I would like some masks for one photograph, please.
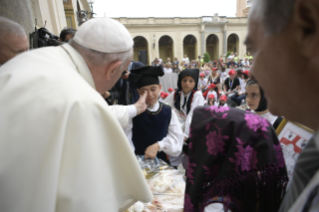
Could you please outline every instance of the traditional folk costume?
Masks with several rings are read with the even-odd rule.
[[[144,155],[147,148],[157,142],[161,148],[157,155],[157,157],[169,163],[168,157],[176,157],[181,153],[183,144],[183,134],[176,114],[175,114],[170,106],[166,105],[158,101],[152,107],[148,107],[145,112],[133,118],[132,135],[131,142],[135,150],[135,155]],[[138,89],[139,89],[145,86],[154,85],[159,85],[159,76],[163,76],[163,70],[159,67],[146,66],[131,71],[130,80],[136,84]]]
[[[58,47],[48,47],[26,52],[14,58],[0,68],[0,103],[1,107],[0,130],[0,153],[1,157],[0,166],[0,211],[53,212],[124,211],[137,201],[149,202],[153,199],[145,179],[133,154],[117,118],[121,120],[123,126],[127,125],[129,120],[129,107],[111,107],[107,105],[101,95],[96,91],[95,84],[90,71],[83,57],[68,44]],[[83,24],[73,39],[85,47],[99,51],[109,53],[127,51],[134,45],[130,34],[124,26],[118,22],[108,18],[95,18]],[[92,39],[92,29],[97,39]],[[95,42],[101,42],[101,45],[94,45]]]
[[[276,130],[279,126],[281,122],[283,119],[283,117],[279,117],[272,114],[269,111],[261,115],[260,116],[266,119],[272,124],[275,129]],[[260,91],[261,99],[258,108],[253,112],[260,112],[267,111],[268,109],[268,103],[263,90],[260,86]]]
[[[166,98],[165,103],[171,106],[174,110],[177,115],[179,121],[181,125],[182,130],[184,134],[184,138],[182,140],[189,137],[189,129],[193,115],[193,111],[196,107],[205,105],[205,101],[200,90],[197,90],[197,85],[199,74],[199,69],[186,69],[180,73],[178,80],[178,87],[170,96]],[[195,82],[194,90],[189,93],[185,95],[183,92],[181,84],[182,80],[185,76],[189,76],[193,78]],[[170,159],[171,165],[178,166],[182,161],[183,154],[182,153],[176,158],[171,157]]]
[[[278,211],[288,180],[284,159],[281,147],[274,129],[268,121],[248,111],[244,111],[233,108],[212,106],[210,107],[200,107],[195,109],[191,127],[191,132],[189,140],[189,161],[187,171],[187,180],[184,209],[185,212],[218,212],[222,211],[241,212],[263,212]]]

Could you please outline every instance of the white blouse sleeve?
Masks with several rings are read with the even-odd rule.
[[[162,102],[168,105],[173,108],[174,108],[174,96],[176,91],[174,91]]]
[[[164,151],[167,154],[171,156],[176,157],[181,153],[182,149],[184,136],[178,119],[177,116],[173,110],[172,111],[171,119],[170,123],[167,136],[162,140],[158,142],[158,143],[160,147],[160,151]]]
[[[197,91],[194,95],[193,100],[191,105],[191,109],[187,116],[186,120],[184,133],[184,137],[188,138],[189,136],[189,130],[192,119],[194,109],[199,106],[204,106],[205,102],[205,100],[203,96],[201,91]]]
[[[225,212],[224,209],[224,208],[223,204],[219,203],[212,203],[205,207],[204,212]],[[229,210],[227,210],[227,212],[232,212]]]

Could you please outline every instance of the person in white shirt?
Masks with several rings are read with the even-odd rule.
[[[133,40],[127,29],[119,22],[109,18],[94,18],[84,23],[79,29],[74,38],[62,46],[41,48],[18,55],[3,65],[0,69],[0,102],[1,108],[0,131],[0,154],[2,159],[0,163],[0,205],[1,211],[18,211],[33,212],[52,211],[59,212],[116,211],[124,211],[137,201],[148,202],[152,201],[152,195],[134,154],[126,138],[122,128],[129,124],[129,119],[144,111],[147,106],[145,102],[146,94],[142,96],[144,103],[140,106],[108,106],[101,95],[113,87],[122,74],[124,69],[129,66],[133,56]]]
[[[172,109],[172,108],[158,101],[158,98],[162,87],[159,83],[159,76],[163,76],[165,72],[159,67],[146,66],[132,70],[130,76],[130,80],[136,84],[138,92],[142,95],[143,93],[147,92],[146,102],[148,106],[147,110],[133,119],[132,134],[132,140],[130,141],[134,146],[136,156],[137,155],[145,155],[145,158],[153,158],[157,157],[169,163],[167,155],[170,156],[177,157],[182,152],[183,140],[183,133],[179,122],[177,116]]]
[[[28,38],[23,27],[19,24],[13,21],[6,18],[0,16],[0,66],[4,64],[11,59],[21,53],[28,51],[29,47],[29,43]]]
[[[232,53],[226,58],[228,59],[230,59],[228,60],[234,59],[235,55],[234,56],[234,52],[230,52]]]
[[[245,68],[249,68],[250,66],[250,64],[247,57],[246,56],[244,62],[243,60],[241,65]]]
[[[213,94],[216,98],[217,100],[218,96],[218,95],[216,91],[215,92],[216,85],[212,83],[213,84],[211,84],[207,87],[208,91],[207,95],[206,96],[206,102],[208,100],[208,96],[211,94]]]
[[[190,62],[188,57],[186,56],[188,55],[184,55],[184,58],[182,60],[185,64],[189,64]]]
[[[194,109],[199,106],[204,106],[205,102],[201,90],[197,90],[197,86],[199,74],[199,69],[186,69],[180,73],[178,80],[178,88],[165,99],[165,103],[172,107],[177,115],[179,121],[181,125],[182,130],[184,134],[184,141],[188,140],[189,134],[189,128],[193,114]],[[184,168],[186,165],[187,157],[181,154],[177,157],[170,157],[170,161],[173,166],[177,166],[183,161]]]
[[[173,70],[171,68],[171,64],[169,63],[167,63],[165,64],[164,73],[167,74],[173,73]]]
[[[200,73],[200,77],[198,83],[198,89],[202,90],[202,91],[206,88],[207,84],[207,79],[205,79],[205,74],[204,73]]]
[[[221,67],[220,76],[221,81],[221,85],[223,85],[225,81],[229,76],[227,72],[226,73],[226,68],[225,67]]]

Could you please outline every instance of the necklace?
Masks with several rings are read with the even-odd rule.
[[[231,81],[229,77],[229,89],[231,89],[233,81],[232,79]]]

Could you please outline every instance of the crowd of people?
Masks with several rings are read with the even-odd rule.
[[[242,60],[232,51],[228,57],[205,63],[200,55],[197,60],[191,60],[185,55],[181,62],[176,58],[163,61],[157,57],[149,66],[133,60],[133,41],[129,32],[121,23],[109,18],[95,18],[84,23],[78,30],[65,28],[60,35],[61,46],[42,48],[30,51],[27,37],[23,28],[19,24],[0,16],[0,102],[1,108],[0,131],[0,149],[1,153],[0,172],[0,211],[124,211],[137,201],[152,202],[152,195],[136,159],[136,154],[148,159],[159,158],[176,169],[182,165],[186,171],[186,187],[184,205],[184,212],[215,212],[296,211],[304,212],[319,211],[318,134],[314,136],[299,156],[290,184],[280,143],[276,131],[284,117],[299,122],[314,129],[318,129],[318,94],[316,86],[319,70],[317,53],[319,33],[318,1],[299,0],[297,5],[293,0],[278,5],[274,0],[254,5],[251,10],[248,35],[245,44],[252,50],[254,57],[248,52]],[[164,90],[160,82],[160,77],[172,73],[178,74],[177,86]],[[312,104],[306,104],[298,99],[300,95],[313,100]],[[272,11],[277,18],[268,20],[260,17],[269,15]],[[274,66],[279,56],[283,64]],[[301,51],[295,51],[296,45]],[[303,61],[296,63],[297,58]]]
[[[168,73],[179,73],[184,70],[187,69],[200,69],[206,71],[216,68],[222,69],[223,67],[226,68],[239,68],[248,69],[252,66],[253,62],[253,55],[252,57],[249,51],[245,56],[244,59],[240,59],[237,57],[237,53],[234,54],[234,52],[230,52],[230,53],[226,58],[225,63],[223,59],[213,61],[205,62],[202,56],[198,56],[198,59],[189,60],[188,56],[184,54],[184,57],[180,63],[177,57],[174,58],[174,61],[171,61],[171,58],[167,58],[165,62],[160,58],[155,58],[155,60],[150,64],[153,66],[161,66],[163,69],[165,74]]]

